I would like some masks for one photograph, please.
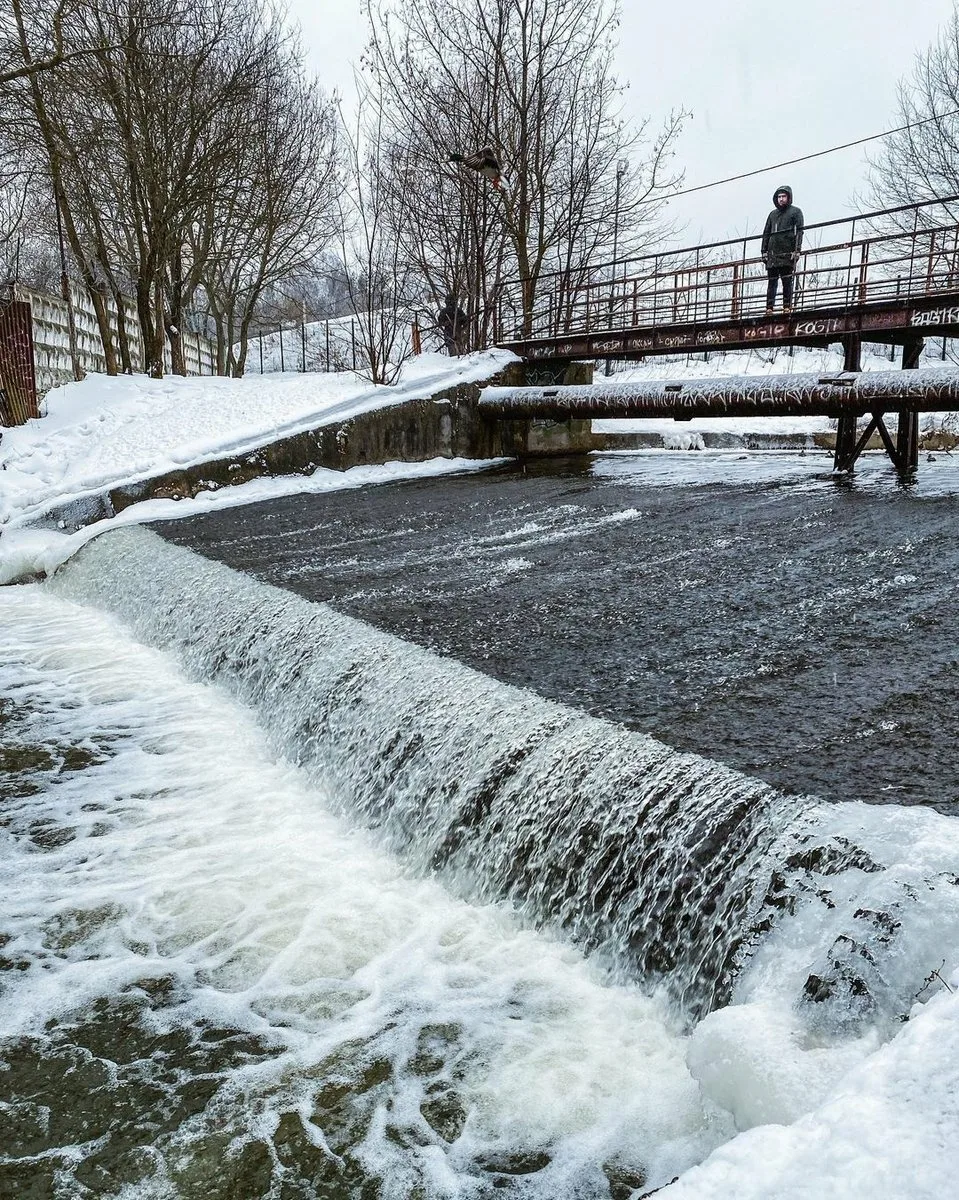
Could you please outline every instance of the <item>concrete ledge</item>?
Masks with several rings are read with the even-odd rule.
[[[774,433],[750,432],[742,434],[724,431],[698,430],[690,433],[678,425],[676,434],[668,434],[660,432],[594,433],[594,449],[601,451],[620,451],[634,449],[660,449],[664,450],[703,449],[755,449],[772,450],[785,449],[798,450],[812,448],[815,444],[814,435],[803,433]]]
[[[179,499],[265,477],[311,474],[320,467],[343,472],[351,467],[395,461],[418,462],[440,457],[455,458],[535,457],[587,453],[595,447],[589,420],[500,420],[482,413],[478,405],[480,386],[471,384],[449,389],[431,397],[377,409],[343,421],[325,424],[244,453],[218,458],[116,487],[57,506],[32,523],[34,527],[76,529],[113,516],[134,504],[153,498]]]
[[[698,439],[699,446],[689,448],[721,449],[786,450],[818,449],[835,452],[836,433],[830,430],[811,433],[768,433],[753,430],[742,434],[724,431],[697,430],[694,434],[687,434],[687,438]],[[594,449],[601,451],[620,451],[634,449],[687,449],[680,443],[681,434],[672,435],[652,431],[648,432],[594,433]],[[950,453],[959,446],[959,436],[943,430],[931,430],[919,438],[919,450]],[[884,451],[884,446],[878,432],[869,439],[866,450]]]

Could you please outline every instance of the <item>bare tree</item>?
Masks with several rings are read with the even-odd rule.
[[[911,78],[901,82],[898,88],[898,125],[905,127],[883,139],[881,152],[870,158],[868,183],[862,200],[871,208],[882,209],[925,201],[959,196],[959,9],[954,5],[953,12],[934,43],[916,57]],[[945,205],[931,205],[914,217],[913,213],[889,217],[883,227],[912,233],[915,221],[920,228],[942,223],[944,217],[959,219],[959,202]]]
[[[360,369],[373,383],[394,383],[404,360],[411,352],[403,337],[412,315],[414,298],[411,294],[411,263],[389,215],[393,173],[397,165],[386,144],[383,108],[363,89],[354,132],[347,136],[349,181],[341,196],[340,221],[345,283],[355,315],[364,364]]]
[[[10,8],[0,8],[0,86],[57,69],[96,51],[92,48],[70,48],[64,34],[64,27],[77,12],[89,6],[91,0],[31,0],[29,7],[31,23],[35,27],[41,22],[47,32],[43,47],[39,54],[23,58],[18,34],[24,23],[24,3],[20,0],[10,0]]]
[[[46,88],[67,69],[65,64],[76,56],[63,54],[66,39],[75,35],[77,21],[83,18],[86,8],[84,0],[13,0],[3,17],[3,53],[6,62],[19,61],[25,70],[9,70],[0,85],[0,95],[15,103],[6,109],[2,135],[19,156],[23,175],[31,179],[34,203],[42,207],[44,200],[56,215],[56,226],[61,247],[64,227],[88,290],[95,296],[90,259],[84,254],[64,192],[62,141],[59,135],[56,104]],[[61,248],[61,287],[70,315],[70,333],[75,375],[78,370],[66,258]],[[113,366],[109,333],[104,307],[94,302],[109,369]],[[33,64],[56,60],[57,70],[33,71]]]
[[[76,87],[66,128],[71,144],[84,144],[93,159],[73,174],[74,198],[83,197],[86,242],[95,246],[105,269],[114,279],[117,266],[132,282],[148,371],[162,374],[164,345],[169,339],[174,370],[183,372],[182,339],[186,310],[198,282],[199,265],[190,258],[198,239],[190,236],[208,208],[208,194],[236,165],[239,147],[251,128],[259,89],[264,86],[267,63],[273,64],[282,34],[277,23],[263,27],[253,2],[234,0],[102,0],[90,20],[90,33],[103,52],[82,65],[83,92],[95,99],[93,106],[77,104],[82,90]],[[99,193],[95,195],[84,181],[92,175]]]
[[[611,256],[615,230],[622,251],[639,249],[662,236],[661,207],[681,177],[670,169],[674,145],[686,114],[671,114],[659,135],[650,139],[648,123],[629,129],[620,114],[621,88],[612,71],[612,39],[618,15],[617,0],[375,0],[370,9],[370,63],[379,91],[395,159],[392,221],[435,295],[451,288],[468,298],[476,338],[483,341],[499,294],[514,298],[520,330],[529,332],[542,273],[561,270],[578,275]],[[501,155],[507,182],[503,192],[492,192],[485,180],[449,166],[449,154],[490,144]]]
[[[212,312],[221,336],[220,368],[241,371],[250,314],[263,287],[315,256],[329,236],[336,171],[334,106],[303,78],[298,47],[276,11],[264,9],[254,0],[14,0],[13,47],[24,65],[59,58],[55,70],[21,73],[1,87],[21,101],[22,120],[8,122],[10,139],[47,182],[45,191],[56,200],[71,251],[96,308],[109,371],[117,369],[105,297],[111,293],[117,313],[117,337],[122,368],[131,369],[131,353],[125,340],[124,293],[132,289],[147,371],[161,375],[168,343],[174,371],[185,372],[182,333],[199,298]],[[230,349],[234,332],[242,345],[237,356]]]
[[[904,212],[884,212],[867,223],[868,232],[887,239],[871,248],[870,273],[895,278],[917,271],[959,282],[959,251],[954,230],[959,217],[959,103],[959,7],[954,2],[953,11],[934,43],[915,57],[911,78],[902,80],[897,90],[898,110],[896,125],[904,127],[884,138],[879,153],[869,159],[868,181],[863,195],[855,197],[859,207],[881,211],[906,205]],[[946,355],[956,362],[956,351],[949,347]],[[921,209],[913,206],[926,201],[943,201],[924,204]]]
[[[334,102],[287,66],[285,71],[276,71],[243,149],[243,167],[210,196],[203,228],[210,233],[202,279],[204,294],[217,331],[218,350],[225,371],[239,375],[244,371],[250,332],[261,298],[270,290],[306,272],[336,232],[341,173],[338,121]]]
[[[6,147],[0,147],[0,283],[15,281],[19,276],[19,266],[22,250],[36,217],[36,206],[33,200],[33,190],[35,183],[29,168],[25,168]]]

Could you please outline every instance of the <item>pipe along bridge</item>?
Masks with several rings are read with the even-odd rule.
[[[559,421],[611,418],[670,418],[679,421],[713,417],[770,417],[825,416],[838,420],[834,469],[850,471],[875,432],[900,474],[909,475],[918,465],[918,415],[923,412],[959,409],[959,368],[923,369],[755,377],[745,376],[688,380],[680,382],[604,383],[577,386],[487,387],[480,393],[479,410],[487,417],[512,420],[545,419]],[[890,414],[897,416],[894,431],[885,424]],[[869,418],[864,430],[858,429],[863,418]]]

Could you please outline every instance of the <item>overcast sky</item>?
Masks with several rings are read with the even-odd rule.
[[[635,0],[624,0],[617,61],[620,79],[628,85],[627,112],[659,121],[671,108],[685,107],[694,113],[677,147],[688,187],[806,155],[896,126],[896,84],[910,74],[916,54],[925,50],[954,10],[952,0]],[[686,228],[679,240],[687,245],[760,231],[778,183],[790,183],[808,223],[833,219],[854,211],[853,195],[863,182],[866,151],[879,146],[875,143],[675,200],[672,215]],[[289,0],[291,16],[301,27],[311,66],[328,89],[337,89],[346,101],[353,93],[353,63],[358,60],[365,39],[360,0]]]

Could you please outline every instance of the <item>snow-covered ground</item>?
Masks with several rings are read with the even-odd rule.
[[[4,431],[0,449],[0,583],[55,568],[92,537],[115,525],[184,517],[216,507],[234,506],[284,495],[359,486],[394,479],[474,469],[487,464],[440,458],[427,463],[392,463],[340,472],[320,468],[311,475],[264,479],[178,501],[152,500],[132,505],[116,517],[68,535],[29,529],[29,524],[52,507],[159,474],[250,451],[285,437],[380,408],[430,396],[459,384],[485,381],[515,358],[509,351],[491,350],[453,359],[435,353],[408,360],[396,385],[375,386],[352,372],[254,375],[240,379],[89,375],[85,380],[51,390],[46,399],[44,417]]]
[[[54,503],[228,455],[241,454],[263,445],[327,423],[343,421],[363,413],[431,395],[454,385],[485,380],[515,357],[506,351],[490,351],[457,359],[428,354],[408,361],[398,382],[393,387],[374,386],[352,372],[254,375],[239,379],[204,377],[88,376],[84,381],[53,389],[46,398],[46,416],[4,432],[0,450],[0,524],[22,525]]]

